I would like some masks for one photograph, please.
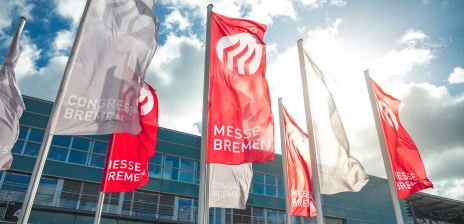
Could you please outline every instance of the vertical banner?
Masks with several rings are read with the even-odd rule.
[[[143,130],[136,136],[126,133],[118,133],[111,135],[103,176],[101,184],[100,191],[105,192],[125,192],[132,191],[144,185],[149,182],[148,167],[149,160],[154,156],[156,145],[158,129],[158,100],[154,89],[145,82],[138,98],[138,107],[140,114],[140,123]]]
[[[309,151],[308,138],[307,134],[303,132],[293,119],[288,113],[285,107],[282,104],[285,136],[285,148],[284,152],[286,156],[287,178],[287,195],[289,206],[289,214],[293,216],[305,216],[309,217],[316,216],[316,206],[312,196],[310,152]]]
[[[270,101],[268,86],[265,76],[266,70],[266,46],[262,39],[267,27],[254,21],[227,17],[211,12],[210,77],[208,119],[207,150],[206,163],[239,164],[253,162],[264,162],[274,159],[274,124]]]
[[[235,208],[240,209],[246,209],[246,202],[248,198],[253,172],[251,163],[246,163],[238,165],[233,165],[210,163],[209,168],[209,207]]]
[[[157,1],[137,0],[128,1],[120,0],[109,1],[101,0],[96,0],[89,9],[88,23],[83,33],[83,37],[64,97],[54,134],[59,135],[92,135],[116,133],[124,133],[138,134],[141,130],[136,100],[143,83],[146,71],[151,61],[157,46],[157,34],[159,23],[152,10]]]
[[[25,107],[19,88],[17,84],[14,69],[17,61],[20,56],[20,38],[25,22],[25,18],[21,17],[20,22],[6,54],[0,70],[0,170],[6,170],[10,169],[13,159],[11,152],[12,149],[17,140],[19,133],[19,120]]]
[[[314,122],[315,132],[316,149],[318,158],[318,166],[320,175],[321,189],[321,194],[332,194],[349,191],[356,192],[362,189],[367,183],[369,178],[361,164],[350,152],[349,142],[345,132],[344,127],[332,94],[330,90],[328,81],[322,72],[305,50],[305,55],[311,66],[316,76],[317,82],[317,95],[321,96],[326,98],[321,100],[321,104],[311,108],[311,110],[315,110],[317,117]]]
[[[381,121],[381,124],[390,162],[394,180],[399,200],[400,200],[416,192],[429,188],[433,188],[433,184],[427,179],[425,168],[420,156],[420,154],[415,144],[407,132],[402,126],[398,115],[398,111],[401,101],[384,92],[374,81],[373,79],[370,79],[374,94],[378,115]]]

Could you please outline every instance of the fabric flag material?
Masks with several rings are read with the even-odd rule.
[[[12,149],[17,140],[19,133],[19,119],[25,109],[25,105],[23,101],[22,96],[18,87],[16,80],[14,69],[17,61],[20,56],[20,38],[25,19],[21,18],[21,22],[12,40],[5,57],[0,70],[0,170],[6,170],[10,169],[13,159],[11,152]]]
[[[139,134],[135,136],[127,133],[118,133],[111,135],[102,182],[100,190],[104,192],[125,192],[132,191],[144,185],[149,182],[148,167],[149,160],[154,156],[156,145],[158,129],[158,100],[154,89],[145,82],[138,98],[139,104],[140,119],[142,130]]]
[[[274,124],[268,87],[265,77],[266,69],[266,46],[262,39],[267,27],[254,21],[227,17],[211,12],[211,34],[209,92],[207,150],[206,163],[213,163],[231,164],[235,165],[250,162],[264,162],[274,159]]]
[[[347,136],[337,108],[331,92],[328,85],[330,84],[320,69],[314,62],[305,50],[305,55],[314,71],[317,79],[318,95],[325,96],[325,102],[321,102],[327,106],[319,106],[311,108],[311,110],[319,110],[314,113],[318,117],[314,120],[316,148],[319,163],[318,167],[320,175],[321,194],[332,194],[349,191],[356,192],[362,189],[367,183],[369,178],[359,161],[351,155]]]
[[[287,173],[287,195],[289,206],[289,213],[293,216],[304,216],[311,217],[316,216],[316,206],[312,196],[310,152],[309,153],[308,135],[301,130],[301,129],[289,114],[284,106],[282,106],[285,135],[285,149]]]
[[[157,45],[157,34],[159,23],[152,10],[157,1],[143,0],[94,0],[89,8],[89,17],[87,25],[83,33],[83,37],[70,78],[68,87],[64,92],[63,104],[59,112],[55,135],[94,135],[126,132],[124,133],[138,134],[141,130],[136,100],[143,83],[146,71],[154,55]]]
[[[246,202],[248,198],[253,173],[252,168],[252,163],[246,163],[238,165],[232,165],[212,163],[209,166],[209,203],[209,207],[233,208],[242,209],[246,209]]]
[[[380,119],[389,157],[390,162],[398,196],[399,201],[400,200],[421,190],[429,188],[433,188],[433,184],[429,180],[426,175],[425,167],[421,159],[420,154],[415,144],[407,132],[402,126],[398,115],[398,111],[401,101],[384,92],[372,78],[371,82]]]

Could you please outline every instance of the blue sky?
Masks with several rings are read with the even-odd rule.
[[[435,188],[424,192],[464,201],[464,165],[461,161],[464,156],[464,92],[464,1],[453,0],[413,0],[407,1],[393,0],[364,1],[326,0],[293,0],[269,1],[245,0],[213,1],[197,0],[159,0],[154,10],[160,22],[158,48],[145,78],[157,91],[160,106],[160,126],[198,135],[201,122],[204,60],[206,5],[214,3],[213,11],[228,16],[252,19],[268,25],[264,40],[267,44],[267,75],[274,114],[277,119],[277,98],[282,97],[285,106],[303,129],[305,120],[296,42],[301,37],[305,48],[326,74],[331,74],[337,81],[336,101],[350,141],[352,153],[362,163],[368,174],[385,177],[385,172],[363,75],[364,70],[369,69],[371,75],[384,90],[403,101],[400,113],[401,121],[419,148],[429,179],[435,184]],[[43,99],[54,101],[84,5],[86,0],[0,0],[0,53],[1,61],[22,15],[28,18],[21,39],[21,56],[16,67],[16,75],[23,94]],[[278,120],[275,119],[277,153],[281,152]]]

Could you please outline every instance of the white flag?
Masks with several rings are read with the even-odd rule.
[[[143,83],[146,71],[152,59],[157,47],[157,34],[159,23],[152,10],[157,1],[151,0],[95,0],[89,8],[89,16],[86,28],[83,32],[82,42],[78,51],[74,67],[70,77],[69,84],[65,91],[63,104],[59,112],[55,135],[92,135],[127,132],[133,134],[137,134],[141,131],[137,103],[137,97]]]
[[[317,94],[319,96],[324,96],[326,102],[323,102],[326,106],[317,105],[316,107],[312,106],[311,110],[319,110],[314,114],[318,117],[313,121],[317,154],[318,158],[318,167],[320,175],[321,191],[322,194],[333,194],[341,192],[351,191],[356,192],[362,189],[368,182],[368,177],[359,161],[352,156],[350,152],[349,143],[339,114],[331,92],[329,88],[327,79],[322,72],[310,57],[305,50],[305,55],[308,60],[316,75],[317,82],[320,83]]]
[[[246,209],[246,202],[248,198],[253,173],[252,168],[252,163],[245,163],[238,165],[232,165],[213,163],[209,163],[209,174],[208,178],[209,182],[208,192],[209,198],[209,207],[235,208],[242,209]]]
[[[2,64],[0,72],[0,170],[9,170],[13,159],[11,150],[16,142],[19,134],[19,120],[25,107],[21,94],[16,81],[14,70],[17,61],[20,55],[20,37],[25,21],[26,20],[21,16],[21,21],[12,40],[7,53]]]

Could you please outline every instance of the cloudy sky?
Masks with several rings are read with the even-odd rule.
[[[303,129],[306,128],[296,41],[303,38],[303,45],[326,75],[330,74],[337,81],[335,99],[350,141],[352,153],[362,163],[368,174],[386,177],[363,73],[366,68],[383,89],[403,102],[400,112],[401,122],[418,146],[429,178],[436,187],[423,192],[464,201],[464,118],[464,30],[464,1],[440,0],[380,1],[310,0],[293,0],[267,1],[245,0],[212,1],[198,0],[160,0],[154,10],[160,22],[159,45],[145,78],[157,90],[160,110],[160,126],[167,128],[198,135],[201,122],[204,64],[206,7],[210,3],[214,4],[213,11],[227,16],[251,19],[266,24],[268,28],[264,40],[267,45],[267,74],[276,126],[276,151],[281,154],[277,105],[277,99],[282,96],[284,104]],[[21,39],[21,56],[16,67],[16,74],[22,94],[54,101],[86,0],[0,0],[0,52],[5,52],[21,16],[25,16],[27,20]],[[0,53],[2,62],[5,53]]]

